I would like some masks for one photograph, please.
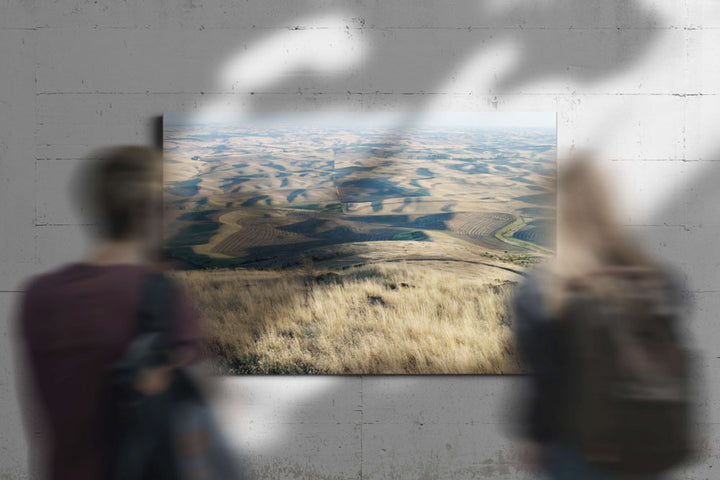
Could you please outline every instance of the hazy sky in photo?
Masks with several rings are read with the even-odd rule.
[[[419,112],[415,114],[404,112],[288,112],[286,113],[247,114],[241,113],[166,113],[163,120],[166,127],[189,125],[231,125],[237,127],[245,125],[263,128],[275,127],[346,128],[356,129],[369,128],[393,130],[407,125],[407,116],[416,115],[414,124],[415,128],[468,128],[481,129],[504,128],[541,128],[555,131],[556,125],[556,112]]]

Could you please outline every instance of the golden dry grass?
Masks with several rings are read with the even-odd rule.
[[[229,374],[260,373],[313,374],[482,374],[519,373],[523,371],[513,344],[509,304],[515,286],[514,282],[497,280],[491,284],[487,280],[433,269],[427,265],[397,263],[368,265],[336,273],[321,272],[310,269],[278,272],[229,270],[177,272],[177,277],[189,288],[208,323],[210,351],[219,357]]]

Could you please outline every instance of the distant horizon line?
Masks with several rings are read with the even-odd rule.
[[[442,129],[463,129],[492,130],[514,128],[557,131],[556,112],[356,112],[333,112],[257,112],[253,113],[235,112],[202,113],[196,112],[167,112],[163,114],[163,127],[202,126],[241,126],[247,123],[259,128],[324,128],[343,129],[372,128],[385,130]]]

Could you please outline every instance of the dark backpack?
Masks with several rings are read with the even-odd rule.
[[[175,296],[174,284],[160,273],[148,275],[137,312],[139,331],[122,357],[109,368],[106,384],[106,430],[108,437],[110,471],[107,477],[111,480],[182,480],[194,478],[203,478],[211,480],[234,480],[243,477],[219,430],[201,390],[185,367],[173,370],[172,383],[166,391],[156,395],[146,396],[135,390],[134,385],[139,372],[144,368],[150,368],[169,363],[171,348],[169,330]]]
[[[676,466],[689,457],[692,451],[690,411],[689,358],[677,331],[681,315],[677,294],[664,276],[648,269],[628,268],[612,268],[598,273],[605,285],[612,285],[612,293],[603,299],[588,286],[577,285],[571,288],[569,301],[561,316],[563,343],[567,346],[569,379],[561,416],[564,435],[571,444],[576,446],[587,461],[604,471],[616,474],[655,474]]]

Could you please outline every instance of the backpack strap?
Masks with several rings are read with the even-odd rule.
[[[161,333],[167,335],[169,332],[169,317],[172,312],[173,298],[173,286],[169,278],[161,272],[154,272],[147,275],[140,299],[140,301],[137,312],[138,328],[138,333]]]
[[[174,290],[172,282],[167,276],[160,272],[154,272],[147,275],[136,314],[138,324],[137,339],[131,347],[143,352],[147,361],[154,365],[169,363],[171,356],[170,325],[170,318],[173,312],[174,300]]]
[[[170,358],[169,315],[171,311],[173,296],[172,284],[169,279],[159,272],[153,272],[145,276],[138,306],[136,311],[137,331],[121,356],[108,367],[108,384],[110,388],[110,394],[114,396],[112,403],[122,403],[131,404],[137,400],[136,393],[131,387],[135,381],[139,370],[143,368],[167,364]]]

